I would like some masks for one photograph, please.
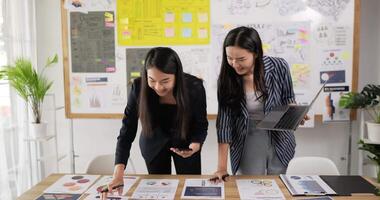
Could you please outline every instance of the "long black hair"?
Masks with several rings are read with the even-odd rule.
[[[148,86],[147,70],[151,68],[155,68],[166,74],[175,74],[175,85],[173,89],[173,94],[176,101],[177,109],[177,129],[182,139],[186,138],[188,131],[189,123],[188,109],[189,101],[188,96],[185,90],[185,85],[183,68],[178,54],[170,48],[164,47],[157,47],[149,50],[146,56],[144,66],[142,70],[140,95],[139,102],[139,115],[142,126],[143,134],[147,136],[152,136],[152,130],[156,124],[152,123],[157,121],[157,114],[155,118],[154,113],[157,113],[156,109],[159,103],[159,97],[153,89]]]
[[[218,79],[218,101],[220,106],[226,106],[234,108],[240,108],[240,103],[245,97],[243,79],[241,76],[236,73],[232,66],[230,66],[227,60],[226,47],[233,46],[242,48],[247,50],[250,52],[255,54],[255,64],[253,74],[254,78],[253,82],[256,96],[261,101],[265,101],[268,96],[265,85],[264,76],[264,69],[263,56],[262,43],[260,37],[258,33],[254,28],[246,27],[242,26],[231,30],[227,35],[224,41],[223,46],[223,54],[220,72]]]

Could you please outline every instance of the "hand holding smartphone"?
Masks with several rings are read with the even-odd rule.
[[[192,151],[192,149],[187,147],[178,147],[177,149],[180,151]]]

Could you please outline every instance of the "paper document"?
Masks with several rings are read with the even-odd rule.
[[[209,180],[205,179],[186,179],[181,198],[184,199],[224,199],[224,184],[223,182],[216,184],[211,183]]]
[[[292,195],[327,195],[336,194],[336,192],[329,186],[317,175],[280,175],[280,177]]]
[[[236,182],[238,189],[240,197],[240,199],[247,199],[254,200],[263,199],[284,200],[285,200],[285,198],[282,193],[275,180],[271,179],[237,179]]]
[[[99,175],[64,175],[52,185],[45,190],[44,193],[57,193],[76,194],[81,194],[85,192],[99,177]]]
[[[179,181],[178,179],[142,179],[132,195],[132,199],[174,199],[177,188]]]

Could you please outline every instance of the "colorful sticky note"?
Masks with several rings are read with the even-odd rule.
[[[114,23],[110,22],[106,22],[105,25],[105,27],[110,28],[110,27],[114,27],[116,25]]]
[[[271,45],[269,44],[263,44],[262,47],[263,45],[263,49],[264,53],[266,53],[271,49]]]
[[[342,51],[341,58],[344,60],[349,60],[350,56],[350,53],[346,51],[344,51],[343,53]]]
[[[165,22],[168,23],[173,23],[175,20],[175,14],[170,12],[166,12],[168,13],[165,13]]]
[[[183,28],[182,31],[182,37],[187,38],[191,37],[192,35],[192,30],[189,28]]]
[[[182,21],[186,23],[188,23],[192,22],[192,14],[190,13],[183,13],[182,16]]]
[[[206,13],[198,13],[198,20],[200,23],[204,23],[208,22],[208,14]]]
[[[113,18],[113,14],[109,12],[105,12],[104,15],[106,18]]]
[[[131,74],[131,77],[140,77],[141,76],[140,72],[131,72],[130,76]]]
[[[105,18],[105,22],[113,22],[113,18]]]
[[[165,37],[174,37],[175,33],[174,28],[165,28]]]
[[[300,44],[296,44],[295,43],[294,48],[298,50],[302,48],[302,45]]]
[[[206,28],[200,28],[198,31],[198,38],[207,38],[208,36],[208,32]]]
[[[232,29],[233,26],[230,24],[224,24],[223,28],[226,30]]]
[[[117,69],[113,66],[107,66],[106,68],[106,72],[115,72],[116,70]]]

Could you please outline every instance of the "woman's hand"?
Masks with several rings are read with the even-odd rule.
[[[310,117],[307,115],[306,114],[300,123],[302,125],[304,125],[306,121],[310,120]]]
[[[116,164],[114,169],[113,178],[108,184],[101,192],[101,199],[107,199],[107,196],[109,192],[112,196],[113,194],[113,190],[115,190],[118,192],[119,196],[121,196],[123,192],[124,178],[123,180],[125,165],[123,164]]]
[[[115,190],[117,191],[119,196],[121,196],[123,193],[123,187],[124,183],[123,180],[123,176],[119,177],[116,177],[114,176],[111,182],[109,182],[105,190],[104,188],[101,194],[101,199],[103,200],[107,199],[108,193],[111,195],[113,195],[113,191]]]
[[[214,173],[214,177],[210,178],[209,180],[213,183],[219,183],[223,181],[227,181],[228,179],[229,174],[228,173],[226,170],[219,170]]]
[[[169,149],[178,155],[184,158],[187,158],[192,156],[192,155],[200,150],[200,143],[191,143],[188,150],[186,149],[187,150],[182,150],[178,148],[171,148]]]

